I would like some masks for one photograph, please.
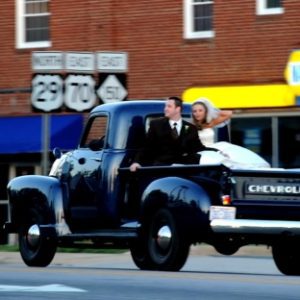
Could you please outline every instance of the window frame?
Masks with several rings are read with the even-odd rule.
[[[267,0],[256,0],[256,14],[259,15],[270,15],[283,14],[284,12],[284,8],[283,6],[276,8],[267,8]]]
[[[214,38],[215,34],[214,30],[212,30],[194,31],[193,27],[194,17],[193,19],[194,5],[195,5],[194,0],[183,0],[184,2],[184,8],[183,6],[184,12],[184,38],[187,39],[195,39]],[[212,2],[212,5],[214,5],[214,0],[206,0]]]
[[[25,41],[25,29],[26,31],[25,24],[25,7],[26,1],[24,0],[15,0],[15,13],[16,23],[15,21],[16,27],[16,48],[18,49],[35,48],[42,48],[51,47],[52,45],[51,40],[46,41],[28,42]],[[48,11],[47,15],[51,15],[52,14]],[[50,3],[50,0],[47,1]]]

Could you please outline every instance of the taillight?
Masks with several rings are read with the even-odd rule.
[[[222,195],[221,200],[222,198],[222,204],[225,205],[230,205],[231,203],[231,199],[230,195]]]

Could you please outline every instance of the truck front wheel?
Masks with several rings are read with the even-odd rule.
[[[19,248],[21,256],[26,265],[30,266],[43,267],[49,265],[53,258],[55,254],[57,246],[55,237],[51,234],[47,234],[47,231],[42,229],[39,224],[43,224],[43,219],[42,215],[38,213],[35,209],[31,209],[29,213],[28,218],[20,225],[19,234]]]
[[[153,270],[153,263],[149,255],[147,244],[146,236],[144,228],[140,229],[140,230],[138,239],[132,242],[130,246],[130,248],[131,256],[136,266],[142,270]]]
[[[272,253],[274,261],[277,267],[283,274],[288,275],[300,275],[300,250],[299,241],[291,242],[293,241],[288,241],[284,242],[280,242],[276,243],[272,246]]]
[[[183,229],[184,228],[179,219],[174,216],[168,209],[160,209],[154,216],[150,223],[148,233],[148,239],[147,239],[149,255],[156,270],[173,271],[177,271],[181,269],[185,263],[189,253],[190,244],[186,238],[185,239],[186,234]]]

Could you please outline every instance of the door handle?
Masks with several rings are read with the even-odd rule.
[[[93,160],[97,162],[101,162],[102,160],[102,159],[97,157],[94,157],[90,159]]]

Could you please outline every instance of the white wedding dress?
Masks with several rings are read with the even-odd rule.
[[[220,151],[218,152],[205,150],[200,152],[201,156],[200,163],[201,165],[222,164],[232,169],[258,169],[271,168],[270,164],[257,154],[250,150],[240,146],[226,142],[214,142],[215,138],[215,131],[211,128],[207,128],[198,131],[199,137],[201,141],[205,146],[217,149]]]
[[[270,164],[257,154],[250,150],[240,146],[226,142],[216,142],[215,132],[213,128],[205,128],[197,132],[201,141],[206,147],[214,148],[220,151],[207,151],[209,150],[198,152],[201,154],[200,163],[201,165],[222,164],[232,169],[260,169],[271,168]],[[195,103],[203,103],[207,109],[206,122],[209,123],[214,119],[218,117],[221,109],[216,108],[208,99],[204,98],[200,98],[195,101]],[[221,127],[227,125],[229,121],[225,121],[224,123],[218,125],[217,127]]]

